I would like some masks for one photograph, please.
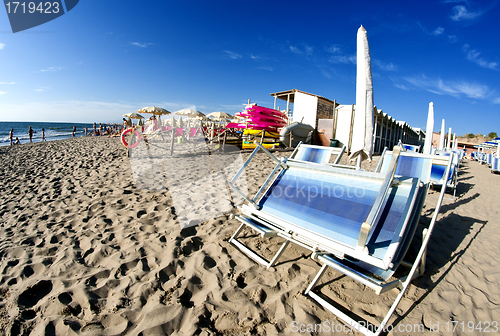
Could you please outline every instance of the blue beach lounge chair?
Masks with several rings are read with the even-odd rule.
[[[402,260],[413,238],[430,182],[432,162],[450,158],[407,152],[400,153],[400,147],[395,147],[394,152],[387,152],[388,164],[385,174],[358,171],[292,159],[279,160],[259,145],[240,170],[245,168],[258,150],[262,149],[276,162],[276,166],[252,200],[241,192],[248,202],[240,207],[241,214],[234,216],[242,223],[230,240],[235,246],[258,262],[270,267],[276,262],[288,244],[292,242],[313,251],[313,257],[324,264],[305,293],[355,328],[367,334],[378,334],[382,329],[372,332],[351,319],[329,303],[312,289],[329,266],[334,268],[374,289],[379,293],[394,288],[403,283],[403,289],[382,323],[382,328],[388,321],[412,279],[418,276],[417,270],[423,273],[423,256],[442,201],[442,192],[432,221],[419,253],[413,265]],[[236,238],[246,225],[264,237],[275,236],[283,237],[285,241],[271,261],[267,261]],[[411,271],[405,278],[386,283],[400,264],[411,266]],[[239,176],[239,171],[233,180]]]
[[[456,189],[458,181],[457,176],[459,164],[458,154],[450,151],[441,151],[437,150],[433,156],[431,173],[430,178],[431,186],[442,186],[445,180],[446,180],[446,187],[453,190],[453,196],[452,200],[455,201],[456,195]],[[383,173],[387,172],[388,167],[392,152],[384,150],[381,158],[375,172]],[[447,179],[443,178],[448,167],[447,165],[450,158],[451,158],[451,164]]]
[[[500,173],[500,158],[492,158],[491,171],[491,173]]]
[[[394,180],[403,181],[416,178],[420,186],[412,205],[404,208],[392,206],[388,214],[380,228],[381,233],[375,234],[377,229],[373,230],[369,236],[367,245],[369,254],[376,254],[382,246],[391,251],[392,258],[390,264],[382,267],[360,260],[353,260],[349,258],[340,258],[334,254],[319,252],[313,253],[312,257],[323,263],[322,267],[305,292],[309,296],[336,315],[350,326],[366,335],[378,335],[382,332],[403,296],[411,281],[423,273],[425,269],[425,259],[426,249],[431,233],[434,228],[446,187],[442,186],[441,192],[429,227],[424,229],[422,242],[418,254],[412,264],[402,260],[411,242],[416,229],[431,180],[432,165],[444,165],[447,174],[451,165],[451,157],[420,154],[412,152],[402,152],[398,155],[391,152],[386,152],[385,159],[390,157],[391,163],[386,170],[389,177],[393,170],[391,166],[395,155],[399,156]],[[352,318],[345,313],[345,308],[324,298],[321,293],[317,293],[313,290],[327,268],[331,267],[372,289],[378,294],[385,292],[394,288],[401,287],[398,295],[381,323],[376,323],[371,325],[378,325],[378,329],[374,330],[366,327],[368,325]],[[406,276],[390,281],[395,271],[400,264],[410,269]],[[407,222],[403,228],[395,225],[397,216],[393,217],[396,213],[400,216],[405,217]],[[400,237],[399,241],[395,241],[393,237]]]
[[[402,144],[402,145],[407,151],[420,152],[420,145],[414,145],[406,144]]]
[[[334,166],[338,168],[351,169],[355,169],[355,166],[339,165],[338,163],[346,149],[345,145],[341,148],[310,145],[303,144],[301,141],[287,161],[302,164],[307,163],[311,166]],[[262,237],[273,237],[278,236],[279,232],[258,223],[258,221],[247,221],[245,217],[237,216],[242,223],[235,233],[231,236],[230,242],[258,262],[269,268],[275,264],[290,242],[289,240],[285,240],[278,251],[269,262],[236,239],[245,226],[249,227],[259,233]],[[286,166],[259,144],[255,142],[258,145],[240,170],[229,184],[232,188],[241,193],[232,183],[237,180],[243,170],[249,163],[260,148],[261,148],[278,164],[252,200],[245,195],[241,194],[249,203],[254,205],[256,200],[261,196],[271,179],[276,174],[277,170]],[[329,163],[332,154],[337,156],[333,163]]]
[[[337,156],[332,164],[334,165],[338,165],[346,149],[346,145],[341,148],[337,147],[330,147],[302,144],[304,143],[300,142],[291,155],[290,159],[305,161],[323,164],[328,164],[332,155],[337,155]]]

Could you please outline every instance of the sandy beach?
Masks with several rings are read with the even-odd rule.
[[[155,183],[153,187],[137,183],[136,172],[118,138],[94,138],[88,137],[0,148],[1,165],[0,240],[0,335],[313,335],[334,333],[294,332],[293,324],[341,323],[335,316],[302,294],[321,266],[310,258],[310,251],[292,244],[285,252],[276,266],[268,270],[250,259],[227,241],[240,224],[229,214],[236,200],[225,200],[224,195],[199,185],[199,194],[180,195],[172,184]],[[465,161],[460,169],[456,202],[445,199],[428,249],[426,273],[413,282],[390,322],[396,328],[401,325],[407,330],[393,334],[460,335],[492,335],[500,331],[500,261],[500,214],[498,206],[500,197],[500,177],[478,163]],[[397,294],[396,289],[380,295],[333,270],[328,270],[321,283],[321,291],[341,302],[352,311],[369,319],[381,320]],[[244,176],[249,191],[254,193],[274,164],[260,153]],[[148,181],[171,174],[184,179],[193,178],[183,165],[190,158],[185,157],[158,171],[149,171]],[[262,240],[248,232],[250,247],[259,247],[267,258],[278,249],[281,238]],[[420,221],[421,228],[428,224],[438,197],[438,191],[430,191]],[[174,204],[179,199],[189,201],[199,207],[182,213]],[[192,215],[202,211],[217,217],[198,223]],[[377,162],[376,156],[373,162],[363,162],[363,168],[373,170]],[[424,326],[423,332],[414,332],[412,327]],[[221,164],[221,160],[211,160],[213,165]],[[192,182],[195,188],[199,182],[196,177]],[[483,330],[476,329],[480,322]]]

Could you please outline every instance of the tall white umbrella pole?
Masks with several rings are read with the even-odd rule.
[[[442,119],[441,131],[440,136],[439,150],[443,150],[444,149],[445,137],[445,121],[446,120]]]
[[[371,65],[371,59],[366,29],[362,26],[358,29],[357,36],[357,63],[356,86],[356,107],[353,128],[350,161],[357,159],[357,169],[360,169],[362,160],[367,159],[371,161],[373,150],[373,112],[374,108],[373,97],[373,87]]]
[[[446,149],[451,149],[451,126],[450,129],[448,131],[448,142],[446,144]]]
[[[426,134],[423,153],[426,154],[430,154],[432,145],[433,137],[434,119],[434,115],[433,102],[430,102],[429,105],[427,120],[426,130]]]

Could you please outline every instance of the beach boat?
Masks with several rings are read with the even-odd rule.
[[[280,134],[280,141],[287,145],[291,147],[295,147],[301,142],[306,142],[308,136],[315,128],[307,124],[296,122],[293,123],[285,126],[281,129]]]
[[[290,242],[313,251],[312,257],[322,263],[322,267],[304,293],[340,318],[350,327],[368,335],[379,335],[384,329],[413,279],[424,273],[426,248],[437,218],[445,190],[443,185],[429,228],[423,230],[423,238],[419,251],[412,264],[403,260],[415,233],[431,180],[431,170],[434,163],[446,162],[446,174],[450,173],[451,157],[421,154],[413,152],[402,152],[398,145],[392,152],[386,154],[390,159],[385,173],[376,173],[342,168],[296,159],[277,158],[256,142],[257,147],[228,185],[246,199],[247,203],[240,207],[241,214],[234,216],[241,224],[229,241],[248,256],[269,268],[278,260]],[[317,290],[316,285],[329,266],[372,289],[378,294],[400,287],[400,291],[381,323],[375,323],[376,331],[366,327],[361,317],[353,318],[337,305]],[[277,164],[253,198],[238,190],[233,184],[258,151],[262,150]],[[237,237],[246,226],[264,237],[280,237],[286,239],[273,258],[268,261],[241,242]],[[390,281],[400,264],[410,269],[406,276]],[[331,190],[350,190],[350,192],[336,193]],[[356,193],[357,187],[364,191]]]
[[[250,111],[245,111],[247,112],[241,112],[236,114],[237,116],[250,119],[261,120],[284,122],[286,123],[286,121],[283,117],[279,116],[272,115],[266,114],[259,112],[254,113]]]
[[[289,119],[288,118],[285,113],[282,112],[278,110],[273,109],[260,106],[252,105],[250,105],[246,107],[247,112],[250,113],[260,113],[277,116],[287,119]]]

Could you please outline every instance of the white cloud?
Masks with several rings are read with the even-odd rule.
[[[144,48],[149,47],[147,46],[154,44],[152,43],[143,43],[135,42],[131,42],[130,44],[137,47]]]
[[[120,121],[123,114],[129,112],[137,111],[137,106],[148,106],[138,103],[119,103],[92,101],[52,101],[48,102],[38,102],[7,104],[1,106],[10,112],[9,117],[13,120],[51,121],[58,122],[70,121],[79,122],[94,122],[92,121],[105,122]]]
[[[0,43],[0,49],[4,49],[4,47],[7,46],[3,43]]]
[[[6,85],[12,85],[17,83],[14,82],[0,82],[0,86],[1,84]]]
[[[415,89],[425,90],[440,95],[449,95],[458,98],[465,96],[468,98],[477,99],[490,99],[494,92],[486,85],[475,83],[467,82],[463,80],[457,80],[455,81],[451,80],[445,81],[439,78],[429,78],[424,75],[419,76],[409,77],[404,77],[403,80],[412,85]]]
[[[387,71],[395,71],[397,70],[397,66],[392,63],[385,63],[379,60],[375,59],[371,61],[373,62],[372,63],[382,70]]]
[[[494,98],[493,101],[494,104],[500,104],[500,97],[496,97],[498,98]]]
[[[256,69],[258,69],[262,70],[273,71],[273,68],[270,66],[261,66]]]
[[[337,54],[341,52],[341,47],[339,45],[333,44],[335,45],[332,45],[326,48],[326,51],[334,54]]]
[[[444,30],[444,28],[440,27],[436,28],[431,34],[431,35],[438,36],[442,34],[443,34]]]
[[[313,54],[314,48],[310,46],[304,44],[302,48],[300,47],[290,45],[289,48],[290,51],[296,54],[302,55],[303,54],[307,55],[309,56]]]
[[[224,53],[230,58],[235,60],[236,59],[242,58],[242,55],[239,54],[231,51],[225,50]]]
[[[58,71],[63,69],[63,67],[51,66],[53,67],[48,67],[50,68],[39,70],[42,72],[53,72]]]
[[[42,87],[40,88],[34,89],[34,91],[39,92],[45,92],[51,89],[48,87]]]
[[[458,42],[458,39],[456,35],[449,35],[448,37],[448,41],[451,43],[455,43]]]
[[[0,91],[0,96],[6,94],[6,92],[2,91]]]
[[[329,79],[333,78],[332,77],[330,73],[330,72],[325,69],[320,69],[321,72],[323,76]]]
[[[301,54],[301,51],[299,50],[300,49],[294,46],[289,46],[290,51],[297,54]]]
[[[433,30],[434,31],[429,31],[426,27],[419,22],[417,22],[418,27],[422,30],[425,34],[433,36],[439,36],[443,34],[444,33],[444,29],[443,27],[439,27]]]
[[[403,90],[409,91],[410,89],[406,86],[402,84],[394,84],[395,86],[396,87]]]
[[[326,51],[332,54],[334,54],[327,60],[331,63],[340,64],[356,64],[356,55],[346,55],[344,51],[342,50],[341,46],[335,44],[328,47],[327,46]]]
[[[458,5],[452,8],[452,15],[449,17],[454,21],[470,21],[475,19],[484,14],[484,12],[482,11],[469,11],[466,6],[460,5]]]
[[[351,56],[345,55],[335,55],[331,57],[330,56],[329,62],[339,64],[339,63],[346,64],[353,63],[351,64],[356,64],[356,55],[349,55]]]
[[[493,70],[497,70],[498,66],[498,63],[494,62],[489,62],[480,57],[481,53],[478,51],[474,49],[470,49],[470,45],[466,44],[462,47],[462,51],[466,54],[466,58],[470,61],[477,64],[482,67],[485,68]]]

